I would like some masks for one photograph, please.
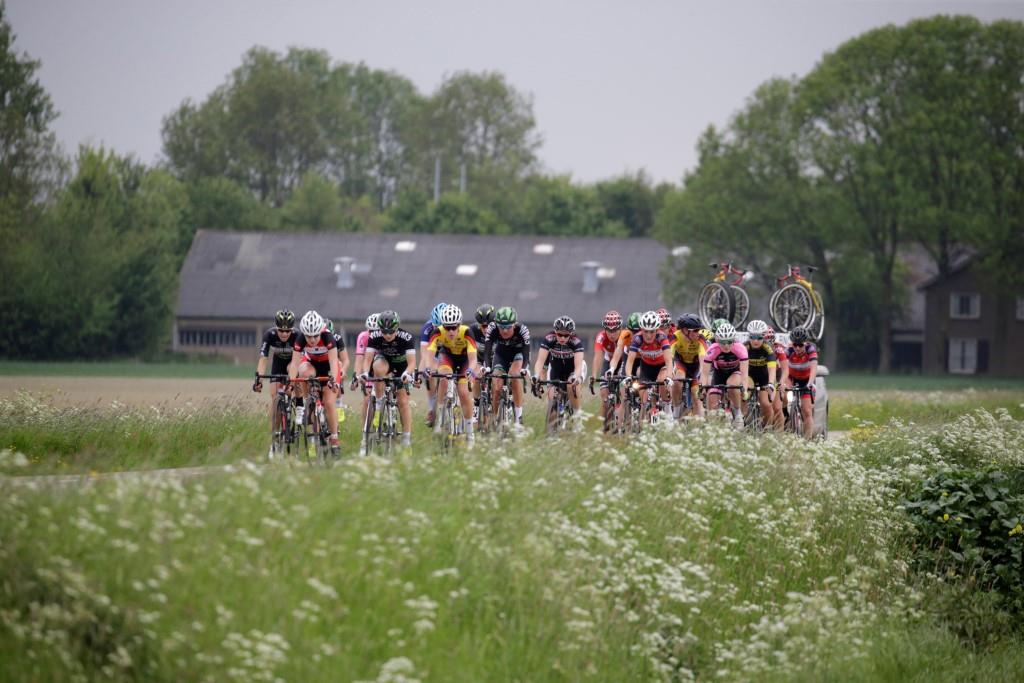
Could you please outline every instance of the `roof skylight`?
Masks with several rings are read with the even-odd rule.
[[[416,241],[398,241],[395,245],[394,249],[398,252],[411,252],[415,250],[416,246]]]
[[[534,245],[533,249],[533,253],[538,254],[544,255],[548,255],[552,254],[554,249],[554,245],[550,243],[539,243]]]
[[[457,266],[456,271],[455,271],[457,275],[466,276],[472,276],[477,273],[478,267],[476,264],[461,264]]]

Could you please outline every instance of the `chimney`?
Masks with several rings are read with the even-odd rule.
[[[583,278],[582,293],[597,293],[599,286],[598,270],[602,264],[595,261],[584,261],[579,264],[583,270]]]
[[[354,278],[353,274],[355,259],[351,257],[335,257],[334,273],[337,277],[336,285],[338,289],[352,289],[354,286]]]

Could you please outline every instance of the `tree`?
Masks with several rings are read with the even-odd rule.
[[[317,172],[308,172],[281,210],[282,224],[286,229],[320,231],[341,229],[345,221],[339,188]]]
[[[599,182],[595,184],[598,199],[608,220],[621,223],[630,237],[647,237],[653,226],[655,216],[659,210],[662,197],[651,185],[649,178],[642,171],[633,176],[625,175],[611,180]]]

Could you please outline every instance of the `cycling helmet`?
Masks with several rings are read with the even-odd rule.
[[[280,329],[285,329],[292,328],[295,323],[295,314],[290,310],[284,309],[276,312],[275,317],[275,325]]]
[[[764,321],[758,320],[753,320],[748,322],[746,327],[748,332],[752,335],[763,337],[768,326]]]
[[[775,333],[774,329],[770,326],[768,326],[764,333],[764,340],[767,342],[774,342]]]
[[[335,330],[333,321],[329,319],[328,318],[325,322],[325,326],[328,332],[329,332],[334,335]]]
[[[705,340],[709,344],[714,340],[714,334],[709,330],[705,328],[701,328],[698,332],[699,336]]]
[[[677,320],[677,326],[682,329],[689,329],[696,330],[701,328],[702,324],[699,317],[692,313],[683,313]]]
[[[300,331],[307,337],[315,337],[321,334],[324,330],[326,321],[319,313],[314,310],[309,310],[302,318],[300,322]]]
[[[790,331],[790,341],[794,343],[803,343],[809,341],[809,334],[806,328],[802,327],[797,327]]]
[[[639,312],[634,312],[629,315],[626,326],[630,331],[634,332],[638,332],[640,329],[640,319],[642,314]]]
[[[495,322],[500,325],[505,325],[514,324],[517,320],[517,313],[515,309],[511,307],[503,307],[498,309],[495,315]]]
[[[460,308],[452,304],[447,304],[440,314],[440,321],[441,325],[456,325],[461,323],[463,319],[463,314]]]
[[[657,309],[656,313],[659,317],[659,327],[665,327],[671,325],[671,316],[668,310],[664,307]]]
[[[728,320],[721,318],[717,318],[712,322],[711,329],[712,332],[716,332],[720,326],[725,324],[729,324]]]
[[[720,343],[732,343],[736,337],[736,331],[733,325],[729,323],[725,323],[720,325],[715,332],[716,340]]]
[[[611,310],[606,313],[603,319],[603,327],[608,330],[614,330],[619,329],[622,325],[622,319],[620,313],[614,310]]]
[[[443,302],[436,305],[432,310],[431,315],[431,321],[436,327],[442,325],[441,318],[441,314],[444,309],[448,304]]]
[[[395,311],[387,310],[380,313],[378,319],[378,329],[383,333],[389,334],[397,332],[400,324],[400,317]]]
[[[483,304],[476,309],[475,316],[477,323],[483,327],[485,327],[495,320],[495,307],[489,304]]]
[[[567,316],[561,316],[554,321],[554,330],[557,332],[566,332],[573,333],[575,330],[575,323],[573,319]]]
[[[655,311],[648,311],[641,315],[639,320],[640,328],[645,331],[656,331],[660,326],[661,320],[659,314]]]
[[[367,330],[372,332],[378,329],[378,325],[379,313],[374,313],[369,315],[366,319],[365,324]]]

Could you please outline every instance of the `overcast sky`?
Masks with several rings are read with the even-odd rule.
[[[38,75],[61,115],[53,127],[69,153],[81,143],[101,144],[151,163],[161,158],[161,119],[188,98],[200,102],[240,64],[242,54],[256,44],[282,52],[291,46],[325,49],[335,61],[362,62],[373,68],[393,70],[411,79],[424,95],[433,92],[446,74],[461,71],[500,71],[516,89],[532,96],[538,127],[544,141],[539,154],[546,170],[587,182],[644,169],[656,180],[676,182],[696,163],[695,142],[708,124],[724,125],[759,84],[772,77],[804,76],[825,53],[870,28],[936,14],[970,14],[987,21],[999,18],[1024,19],[1024,3],[841,0],[735,2],[728,0],[675,1],[519,0],[508,2],[429,0],[362,0],[358,2],[292,0],[7,0],[7,17],[16,35],[15,49],[43,62]]]

